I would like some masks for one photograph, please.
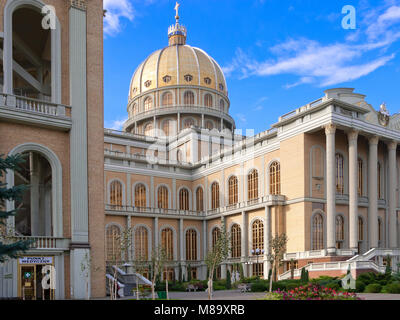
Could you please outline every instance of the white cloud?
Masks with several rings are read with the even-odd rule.
[[[354,80],[366,75],[385,65],[395,57],[395,53],[388,53],[391,44],[400,39],[400,32],[393,27],[400,22],[400,7],[394,5],[378,10],[374,9],[364,14],[368,17],[369,23],[355,33],[346,37],[345,41],[329,44],[325,44],[305,38],[287,40],[270,48],[271,58],[261,61],[252,58],[239,47],[231,63],[224,68],[228,71],[228,76],[234,73],[238,75],[239,79],[251,76],[268,76],[284,74],[291,74],[300,77],[294,83],[284,85],[288,89],[303,84],[314,83],[319,86],[327,86]],[[360,41],[359,37],[364,37],[365,41]]]
[[[106,122],[106,128],[112,129],[115,130],[122,130],[123,124],[129,119],[127,118],[123,119],[122,119],[110,121]]]
[[[112,36],[116,35],[118,33],[122,30],[122,19],[126,19],[132,22],[135,16],[134,12],[134,8],[129,0],[104,0],[104,9],[107,10],[106,16],[104,19],[104,31],[105,35]]]

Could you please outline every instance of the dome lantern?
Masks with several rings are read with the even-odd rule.
[[[178,12],[180,5],[177,1],[176,3],[175,10],[176,11],[176,15],[175,17],[176,21],[175,25],[171,25],[168,29],[169,46],[178,45],[186,45],[186,41],[187,31],[185,26],[179,24],[179,12]]]

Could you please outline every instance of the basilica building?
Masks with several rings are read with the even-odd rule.
[[[311,278],[326,275],[339,276],[351,271],[354,277],[365,271],[383,272],[389,262],[395,271],[400,260],[400,230],[399,225],[400,195],[400,158],[397,153],[400,136],[400,115],[388,113],[384,103],[379,107],[370,105],[363,94],[357,93],[351,88],[331,88],[309,103],[281,116],[272,127],[256,135],[250,130],[238,130],[231,116],[227,82],[220,66],[207,52],[187,44],[187,28],[182,25],[177,11],[174,24],[168,28],[168,46],[152,53],[136,68],[131,80],[127,108],[128,118],[121,132],[103,127],[102,9],[91,1],[45,1],[57,11],[56,29],[44,30],[41,25],[43,3],[38,0],[0,1],[0,33],[2,49],[2,92],[0,98],[0,154],[24,154],[28,160],[20,173],[8,172],[6,180],[9,185],[27,184],[31,186],[20,203],[5,202],[6,209],[21,208],[17,216],[7,222],[13,238],[35,240],[32,248],[20,257],[0,265],[0,297],[48,298],[48,293],[40,287],[41,271],[45,265],[55,266],[56,274],[53,296],[58,299],[106,296],[106,274],[115,260],[125,269],[124,273],[133,273],[136,260],[150,261],[153,248],[164,247],[168,260],[162,278],[172,280],[180,276],[206,280],[207,268],[204,260],[224,226],[229,233],[231,250],[228,258],[218,268],[217,277],[222,278],[242,265],[245,276],[268,277],[270,238],[285,233],[288,238],[283,264],[278,273],[278,279],[290,279],[293,267],[296,278],[305,266]],[[122,249],[120,239],[127,234],[130,245]],[[143,277],[149,277],[150,270],[143,270]]]

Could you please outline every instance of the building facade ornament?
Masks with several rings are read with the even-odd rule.
[[[390,115],[386,107],[386,105],[387,104],[383,103],[380,105],[380,109],[378,115],[378,119],[380,124],[384,126],[386,126],[389,124],[390,116]]]
[[[70,0],[70,6],[77,9],[85,11],[87,10],[87,1],[85,0]]]
[[[328,124],[325,127],[325,134],[335,134],[336,130],[336,125],[332,123]]]

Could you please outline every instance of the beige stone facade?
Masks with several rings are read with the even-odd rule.
[[[24,204],[26,208],[20,219],[7,221],[16,237],[34,239],[35,247],[20,257],[42,257],[57,269],[56,299],[105,296],[107,267],[117,254],[121,265],[126,264],[127,272],[134,272],[135,259],[149,259],[155,247],[164,246],[170,255],[168,278],[188,275],[204,280],[208,272],[204,260],[223,224],[231,236],[231,252],[217,274],[222,278],[242,265],[246,276],[268,276],[271,237],[286,233],[288,240],[284,263],[278,274],[281,279],[290,277],[290,264],[296,264],[295,276],[299,276],[301,267],[308,268],[311,276],[343,274],[350,268],[357,274],[365,270],[383,271],[385,255],[393,255],[393,268],[399,260],[399,210],[400,204],[397,144],[400,140],[398,114],[389,116],[384,106],[378,111],[366,102],[365,96],[344,88],[325,90],[323,97],[280,117],[272,128],[255,135],[239,134],[229,113],[228,88],[219,64],[202,50],[186,45],[186,30],[177,23],[169,28],[170,45],[152,54],[137,68],[130,85],[127,121],[122,132],[103,128],[103,85],[102,10],[101,1],[45,1],[56,8],[57,18],[56,30],[35,30],[53,41],[50,46],[31,47],[30,40],[9,27],[11,16],[32,23],[40,21],[41,1],[31,0],[29,7],[20,7],[20,1],[0,1],[0,28],[3,39],[3,92],[0,96],[0,154],[23,153],[29,160],[25,175],[9,173],[6,178],[10,186],[27,181],[33,186]],[[26,288],[17,275],[43,266],[17,259],[0,266],[1,297],[19,297]],[[131,245],[122,253],[118,252],[118,239],[127,230]],[[13,72],[13,60],[24,65],[28,62],[32,64],[31,76],[20,70]],[[45,50],[50,58],[38,59]],[[49,73],[52,81],[46,82],[44,75]],[[8,209],[15,207],[15,203],[6,203]],[[21,87],[22,79],[30,85]]]

